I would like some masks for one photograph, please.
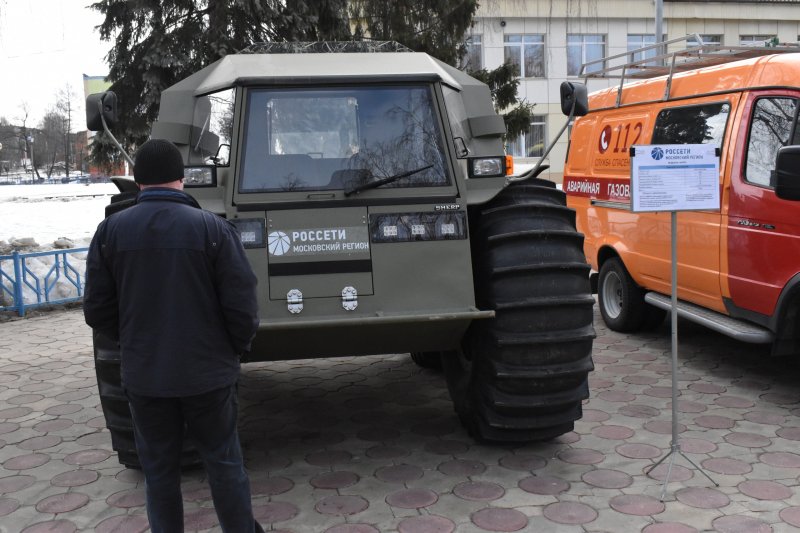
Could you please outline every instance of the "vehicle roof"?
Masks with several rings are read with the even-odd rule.
[[[764,56],[673,74],[670,89],[670,100],[693,97],[708,94],[776,87],[800,88],[800,53],[786,53]],[[649,102],[663,101],[667,83],[668,75],[623,85],[620,105],[631,105]],[[614,86],[594,92],[590,96],[590,112],[616,107],[619,86]]]
[[[195,104],[212,93],[238,86],[334,86],[342,84],[429,82],[439,81],[460,94],[457,104],[447,111],[453,114],[450,119],[460,123],[467,120],[474,137],[500,137],[505,131],[503,120],[495,113],[490,91],[487,85],[463,72],[425,53],[413,52],[329,52],[325,53],[249,53],[228,55],[161,92],[159,114],[151,133],[154,138],[164,138],[180,145],[188,144],[193,134],[191,128],[200,128],[201,124],[195,124]]]
[[[229,54],[163,92],[191,91],[195,97],[238,85],[278,85],[330,80],[343,81],[384,81],[418,79],[438,79],[458,90],[467,85],[475,84],[474,80],[458,70],[424,53],[408,52],[385,52],[381,53],[327,53]]]

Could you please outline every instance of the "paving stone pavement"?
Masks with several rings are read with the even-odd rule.
[[[595,369],[590,378],[591,396],[574,431],[552,441],[521,446],[489,446],[472,441],[457,422],[442,374],[416,367],[407,354],[254,364],[242,367],[240,428],[257,517],[267,530],[287,532],[369,533],[374,532],[428,533],[501,531],[572,532],[788,532],[800,529],[800,412],[799,367],[768,357],[768,347],[739,343],[688,323],[680,322],[679,389],[679,426],[682,455],[676,453],[664,501],[659,499],[669,459],[647,476],[644,472],[671,450],[670,337],[667,324],[652,333],[624,335],[608,331],[596,314]],[[78,308],[0,323],[0,532],[146,532],[142,474],[120,466],[112,450],[97,396],[90,335]],[[183,482],[187,531],[219,531],[203,471],[187,471]],[[685,458],[699,466],[719,484],[717,488]]]

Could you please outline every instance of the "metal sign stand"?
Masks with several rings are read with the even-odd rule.
[[[678,409],[677,362],[678,346],[677,323],[678,316],[677,307],[677,211],[671,211],[671,369],[672,391],[672,433],[670,447],[670,451],[656,463],[646,470],[645,474],[648,475],[658,466],[668,458],[670,458],[666,475],[663,482],[660,501],[664,501],[667,487],[672,471],[676,456],[678,453],[717,487],[720,486],[706,472],[682,452],[678,436]]]
[[[666,459],[670,458],[660,497],[663,503],[676,457],[678,453],[715,485],[719,486],[709,475],[682,452],[678,435],[678,390],[677,386],[678,360],[678,341],[677,324],[678,314],[677,281],[678,270],[677,249],[677,211],[720,210],[719,165],[720,149],[710,144],[666,144],[662,145],[632,146],[630,150],[631,162],[631,211],[636,212],[670,212],[671,218],[671,322],[672,438],[669,452],[644,472],[647,476]]]

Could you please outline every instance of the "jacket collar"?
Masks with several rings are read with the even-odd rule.
[[[189,205],[193,207],[200,208],[200,206],[194,198],[184,192],[175,189],[167,188],[152,187],[141,191],[137,194],[136,203],[139,203],[147,201],[172,201]]]

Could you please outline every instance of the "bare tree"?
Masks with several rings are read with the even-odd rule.
[[[52,109],[45,114],[40,125],[40,134],[36,137],[35,150],[37,154],[37,160],[44,165],[46,177],[50,179],[56,170],[64,165],[63,158],[65,154],[63,140],[66,133],[64,129],[65,124],[63,116],[56,109]]]
[[[70,163],[70,159],[72,152],[73,137],[71,132],[72,128],[72,121],[74,109],[73,102],[75,95],[72,89],[71,85],[67,84],[64,88],[59,91],[57,96],[56,109],[60,115],[62,120],[65,172],[65,176],[69,179]]]
[[[33,147],[34,137],[34,131],[26,126],[29,118],[30,111],[27,102],[20,103],[21,117],[17,117],[17,122],[22,126],[15,126],[14,129],[19,146],[23,153],[22,162],[23,160],[23,169],[28,173],[28,160],[30,160],[30,165],[32,174],[39,178],[39,174],[35,163]]]

